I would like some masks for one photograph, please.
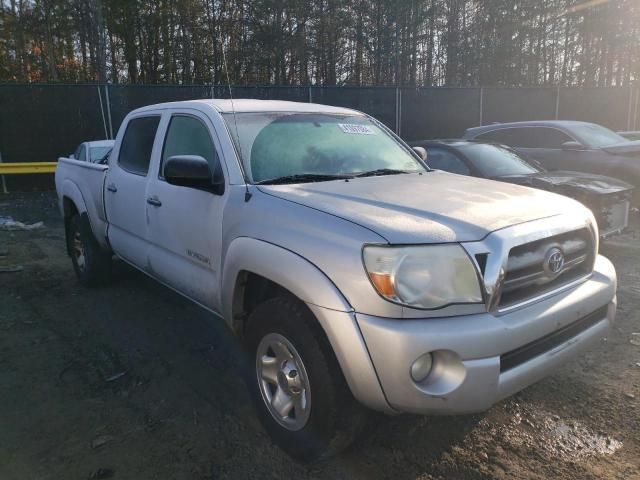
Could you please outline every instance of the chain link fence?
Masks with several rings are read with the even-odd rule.
[[[230,89],[233,97],[311,102],[353,108],[374,116],[408,141],[430,138],[451,138],[460,136],[466,128],[496,122],[550,119],[582,120],[598,123],[615,130],[640,130],[640,89],[623,87],[574,88],[570,87],[473,88],[347,87],[251,86],[235,86]],[[155,103],[193,99],[229,98],[229,87],[200,85],[117,85],[1,84],[0,89],[0,154],[4,162],[54,161],[60,156],[70,154],[81,141],[113,138],[126,114],[135,108]],[[51,178],[12,178],[7,180],[15,188],[50,185]]]

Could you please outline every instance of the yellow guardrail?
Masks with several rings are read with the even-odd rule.
[[[0,175],[21,174],[31,174],[54,173],[57,163],[55,162],[31,162],[9,163],[0,163]]]

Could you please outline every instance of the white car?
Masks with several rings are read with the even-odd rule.
[[[74,153],[70,155],[70,158],[82,161],[87,161],[93,163],[98,163],[105,164],[114,145],[114,140],[101,140],[99,141],[94,141],[84,142],[80,144]]]

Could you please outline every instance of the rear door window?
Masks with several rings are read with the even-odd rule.
[[[528,143],[529,129],[525,128],[508,128],[502,129],[495,130],[482,134],[477,137],[480,140],[487,142],[498,143],[508,145],[514,147],[522,147]]]
[[[118,157],[118,164],[124,169],[131,173],[145,176],[148,172],[154,141],[161,116],[156,116],[142,117],[135,118],[129,121],[123,138]]]
[[[470,170],[466,164],[456,155],[454,153],[442,148],[428,148],[427,163],[431,168],[437,169],[453,173],[464,175],[470,175]]]

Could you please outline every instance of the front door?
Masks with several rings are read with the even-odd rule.
[[[220,160],[218,140],[211,122],[204,114],[186,109],[173,111],[164,135],[163,147],[148,186],[147,195],[150,202],[148,231],[150,272],[157,278],[190,298],[215,311],[218,306],[223,207],[226,197],[224,192],[219,194],[200,189],[171,185],[163,177],[163,167],[168,158],[177,155],[199,155],[208,161],[214,181],[224,181]]]

